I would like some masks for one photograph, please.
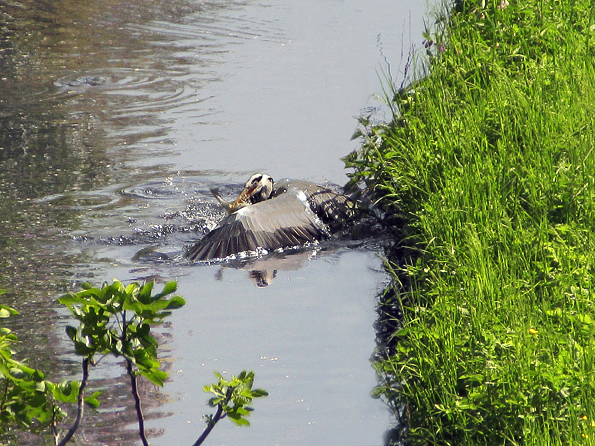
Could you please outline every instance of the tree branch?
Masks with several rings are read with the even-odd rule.
[[[83,417],[84,407],[84,390],[86,386],[88,380],[89,372],[89,358],[85,357],[82,361],[83,374],[77,400],[78,410],[76,418],[73,425],[68,431],[65,436],[56,446],[65,446],[72,437],[78,428]],[[58,435],[55,433],[55,445],[58,439]]]
[[[223,414],[223,409],[221,404],[217,405],[217,410],[212,420],[210,420],[207,426],[201,435],[193,445],[193,446],[197,446],[201,445],[208,436],[218,421],[225,417],[225,414]]]
[[[144,419],[142,411],[140,397],[138,392],[136,376],[133,374],[132,365],[132,361],[128,358],[126,359],[127,365],[127,373],[129,374],[131,383],[131,391],[133,396],[135,400],[135,409],[136,409],[139,427],[139,435],[144,446],[149,446],[149,444],[145,434],[144,425]]]

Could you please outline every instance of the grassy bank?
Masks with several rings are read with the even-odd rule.
[[[395,334],[399,342],[389,358],[378,365],[388,378],[380,391],[389,398],[400,398],[406,403],[412,438],[418,444],[484,445],[565,445],[595,444],[595,125],[595,12],[590,1],[529,0],[504,2],[488,0],[482,9],[480,1],[463,1],[439,26],[430,49],[434,51],[429,76],[394,98],[401,114],[389,125],[371,129],[362,149],[346,158],[347,166],[355,169],[353,179],[366,182],[377,195],[380,205],[400,218],[399,262],[393,263],[396,296],[403,308],[402,329]]]

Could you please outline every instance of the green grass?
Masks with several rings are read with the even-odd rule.
[[[392,266],[404,315],[396,349],[389,359],[376,365],[386,376],[386,383],[378,390],[388,398],[398,398],[407,405],[411,439],[418,444],[461,445],[564,445],[595,444],[595,188],[595,8],[589,1],[513,0],[503,10],[499,1],[488,0],[482,10],[480,1],[466,1],[448,16],[436,14],[439,24],[434,32],[430,75],[393,99],[400,112],[392,123],[371,129],[361,149],[346,158],[346,166],[354,168],[353,181],[364,181],[375,193],[380,206],[401,218],[398,257],[402,260]]]

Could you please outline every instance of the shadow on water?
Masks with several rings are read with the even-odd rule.
[[[152,444],[190,444],[202,429],[202,414],[208,412],[200,386],[213,381],[212,370],[236,373],[245,368],[255,370],[259,386],[270,390],[271,396],[258,404],[251,429],[217,428],[212,441],[231,444],[307,444],[378,444],[390,421],[385,407],[368,397],[377,380],[367,361],[374,347],[374,294],[385,278],[378,255],[383,241],[333,240],[315,246],[242,262],[191,266],[180,257],[185,247],[214,227],[221,215],[208,190],[217,185],[223,195],[235,195],[253,169],[289,167],[289,172],[270,172],[280,177],[312,170],[302,158],[313,159],[316,168],[349,152],[342,143],[323,141],[311,128],[326,120],[322,135],[335,133],[324,92],[331,91],[333,102],[347,96],[346,89],[328,79],[324,66],[342,76],[330,61],[344,55],[328,51],[344,39],[343,18],[351,20],[350,30],[363,27],[361,6],[340,1],[323,7],[314,2],[288,6],[272,2],[216,1],[25,0],[0,2],[0,251],[0,288],[8,290],[1,302],[19,309],[21,315],[7,322],[20,338],[19,356],[49,373],[49,379],[78,378],[80,365],[63,333],[70,318],[54,299],[88,280],[98,284],[115,276],[124,281],[152,278],[162,282],[176,280],[188,306],[158,330],[165,363],[172,380],[164,389],[142,387]],[[101,409],[88,414],[79,435],[79,444],[129,445],[137,441],[129,394],[120,364],[103,361],[94,371],[93,389],[105,390]],[[312,39],[309,31],[293,47],[289,29],[297,35],[312,24],[321,35]],[[23,431],[12,444],[39,444],[39,438]],[[303,142],[310,133],[328,153]],[[264,79],[258,90],[243,82],[260,76]],[[311,44],[324,50],[320,60],[313,59]],[[310,72],[320,66],[323,73],[318,85]],[[318,109],[296,100],[311,96]],[[268,105],[255,112],[255,97]],[[293,71],[284,77],[276,71],[287,66]],[[345,56],[349,61],[357,49],[353,44]],[[313,175],[319,179],[327,175],[320,167]],[[262,69],[265,75],[247,73],[246,69]],[[246,141],[251,151],[235,150]],[[348,120],[359,111],[348,111]]]

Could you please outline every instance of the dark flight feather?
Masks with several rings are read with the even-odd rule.
[[[273,193],[269,199],[243,207],[222,220],[219,225],[190,248],[187,253],[187,257],[192,260],[207,260],[223,258],[246,251],[256,251],[259,247],[269,251],[277,249],[300,245],[327,237],[334,231],[342,227],[353,214],[353,210],[350,199],[344,195],[327,188],[303,181],[282,180],[274,185]]]

